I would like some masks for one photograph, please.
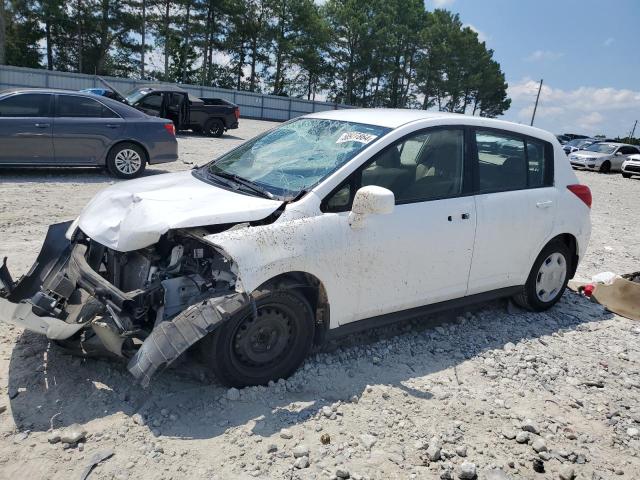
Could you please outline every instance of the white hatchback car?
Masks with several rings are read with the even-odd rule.
[[[197,343],[205,361],[224,383],[237,386],[261,384],[291,375],[314,345],[332,335],[343,334],[439,310],[502,297],[513,297],[521,306],[539,312],[557,303],[585,253],[590,235],[590,190],[579,183],[554,135],[535,128],[484,118],[409,110],[350,110],[320,112],[293,120],[247,142],[201,168],[119,183],[97,194],[75,222],[52,226],[35,267],[19,282],[13,283],[5,265],[1,270],[6,298],[0,301],[0,317],[70,345],[81,343],[85,352],[99,346],[129,360],[128,370],[145,385],[154,373]]]
[[[621,170],[622,176],[625,178],[630,178],[634,175],[640,176],[640,154],[635,154],[627,157],[627,158],[622,165]]]

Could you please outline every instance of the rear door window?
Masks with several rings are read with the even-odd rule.
[[[45,117],[50,116],[50,111],[51,95],[47,94],[17,94],[4,99],[0,101],[0,117]]]
[[[57,114],[58,117],[76,118],[80,117],[87,118],[117,118],[118,116],[111,110],[99,102],[90,98],[66,95],[58,95]]]
[[[527,169],[524,139],[490,131],[477,130],[476,135],[476,141],[478,157],[479,189],[480,193],[524,189],[527,185]]]
[[[478,189],[479,193],[516,190],[549,186],[553,185],[553,147],[547,142],[533,138],[486,130],[477,130],[475,135],[478,161]]]
[[[549,184],[546,179],[548,178],[547,166],[548,164],[547,157],[547,149],[545,143],[527,138],[525,141],[526,143],[526,147],[528,171],[528,187],[541,187]]]

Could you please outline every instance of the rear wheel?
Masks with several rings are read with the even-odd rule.
[[[206,135],[216,137],[221,137],[224,133],[224,125],[221,120],[217,119],[211,119],[206,122],[203,130]]]
[[[522,307],[534,311],[543,311],[554,305],[563,294],[569,279],[571,256],[569,249],[562,241],[557,240],[550,243],[544,248],[535,261],[526,283],[521,293],[514,296],[513,300]]]
[[[609,161],[605,161],[601,166],[599,171],[602,173],[609,173],[611,169],[611,164]]]
[[[249,305],[201,342],[201,351],[204,362],[211,368],[219,380],[225,385],[239,387],[263,384],[290,376],[302,362],[311,348],[314,336],[314,322],[312,310],[306,299],[295,290],[273,290],[265,289],[254,292],[252,296],[255,302],[255,310]]]
[[[125,179],[135,178],[144,172],[146,165],[146,155],[142,148],[135,144],[126,142],[117,145],[112,148],[107,156],[106,165],[109,172],[114,176]]]
[[[632,176],[631,174],[624,172],[622,172],[622,177],[625,178],[631,178]]]

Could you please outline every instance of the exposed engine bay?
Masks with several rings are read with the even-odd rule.
[[[232,262],[212,246],[203,242],[200,238],[213,232],[203,229],[172,230],[163,235],[157,244],[138,250],[124,253],[109,249],[88,237],[79,229],[63,237],[69,223],[51,226],[44,247],[32,269],[18,282],[13,283],[5,263],[0,270],[0,311],[4,319],[11,315],[23,327],[46,334],[49,338],[79,347],[86,353],[105,350],[119,356],[132,359],[128,369],[145,384],[154,370],[169,363],[210,331],[227,313],[223,305],[232,301],[234,311],[247,305],[248,297],[235,289],[237,279]],[[170,323],[178,328],[177,335],[164,336]],[[188,308],[198,304],[198,312]]]

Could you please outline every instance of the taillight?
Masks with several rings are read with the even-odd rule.
[[[234,110],[236,120],[239,120],[240,116],[240,111],[239,107],[236,107],[235,112]]]
[[[592,195],[590,190],[588,186],[579,184],[573,184],[566,187],[574,194],[590,208],[592,204]]]
[[[165,130],[172,135],[175,136],[175,125],[172,123],[165,123],[164,126]]]

